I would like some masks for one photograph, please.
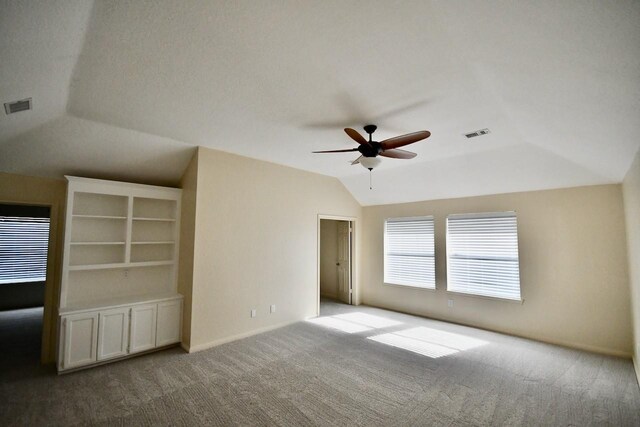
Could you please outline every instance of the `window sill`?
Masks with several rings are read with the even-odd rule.
[[[420,290],[432,291],[436,291],[436,288],[430,288],[417,286],[401,284],[397,284],[393,283],[383,282],[383,286],[395,287],[399,287],[411,289]]]
[[[446,294],[453,294],[459,296],[486,299],[496,301],[511,303],[519,304],[520,305],[524,304],[525,299],[516,300],[491,296],[480,295],[462,292],[446,290]]]

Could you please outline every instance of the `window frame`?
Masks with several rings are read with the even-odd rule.
[[[46,282],[48,271],[49,243],[51,228],[51,221],[49,216],[40,215],[36,216],[12,212],[0,212],[0,220],[3,224],[1,228],[9,234],[1,239],[6,239],[5,253],[0,254],[0,260],[3,264],[0,268],[0,286],[34,283],[42,283]],[[23,240],[28,231],[20,230],[20,227],[28,227],[28,223],[37,228],[33,232],[32,240]],[[20,249],[18,253],[21,257],[20,262],[10,261],[15,255],[10,251]],[[15,276],[9,277],[11,271]]]
[[[414,289],[435,291],[437,287],[435,268],[436,247],[435,242],[435,220],[434,215],[423,215],[421,216],[395,217],[384,218],[383,241],[383,282],[385,285],[406,287]],[[388,244],[387,227],[389,222],[403,222],[418,221],[420,220],[427,220],[431,222],[433,247],[432,248],[432,254],[429,256],[433,265],[433,283],[428,283],[425,285],[418,285],[414,283],[402,282],[388,278],[388,263],[387,259],[388,251]]]
[[[520,239],[518,227],[518,219],[516,211],[504,211],[500,212],[466,213],[460,214],[447,214],[445,227],[446,229],[446,238],[447,292],[468,296],[486,298],[509,302],[523,303],[524,299],[522,293],[522,284],[520,270]],[[494,292],[481,293],[465,291],[460,289],[451,288],[452,281],[451,266],[452,248],[449,223],[451,218],[456,219],[489,219],[514,217],[515,221],[515,239],[516,257],[515,261],[517,277],[518,297],[514,298],[499,295]],[[505,257],[501,259],[495,259],[498,261],[513,261],[513,259]],[[472,259],[482,261],[482,258],[469,258]],[[483,261],[489,261],[487,258]]]

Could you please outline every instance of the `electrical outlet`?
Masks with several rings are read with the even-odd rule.
[[[270,311],[271,313],[275,313],[276,311],[276,305],[274,304],[273,303],[270,307]]]
[[[454,301],[450,299],[449,299],[447,303],[449,308],[453,308],[454,306]]]
[[[251,318],[255,318],[257,315],[257,310],[255,309],[251,309]]]
[[[128,278],[129,272],[128,268],[127,270],[126,268],[124,271],[124,278]]]

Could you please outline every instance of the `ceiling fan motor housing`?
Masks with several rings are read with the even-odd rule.
[[[358,151],[365,157],[375,157],[379,155],[383,151],[381,146],[379,142],[374,141],[370,141],[369,144],[363,144],[358,147]]]

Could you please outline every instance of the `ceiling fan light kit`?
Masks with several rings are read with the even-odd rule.
[[[377,166],[381,163],[381,159],[377,157],[362,157],[359,161],[360,164],[365,168],[371,170]]]

